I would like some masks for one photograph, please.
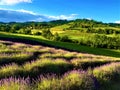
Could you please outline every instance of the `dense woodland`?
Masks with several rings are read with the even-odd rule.
[[[116,49],[120,49],[120,24],[110,23],[104,23],[93,20],[83,19],[78,19],[69,21],[65,20],[60,20],[45,22],[30,22],[18,23],[18,22],[2,23],[1,21],[0,26],[0,31],[15,33],[23,34],[36,35],[41,35],[50,40],[59,41],[75,43],[82,45],[84,45],[94,47],[107,48]],[[57,26],[61,26],[62,27],[61,29],[65,34],[67,30],[67,34],[68,33],[75,31],[79,31],[80,35],[77,35],[81,38],[77,39],[71,39],[69,34],[67,35],[63,35],[60,33],[59,32],[53,33],[51,29],[57,27]],[[80,37],[81,34],[87,34],[83,39],[83,36]],[[64,27],[62,26],[66,25],[66,27]]]

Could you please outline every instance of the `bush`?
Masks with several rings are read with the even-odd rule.
[[[64,89],[62,90],[93,90],[95,86],[94,85],[94,80],[90,77],[92,76],[89,76],[86,72],[82,71],[75,71],[77,70],[66,73],[62,79],[62,81],[64,84],[63,85]]]
[[[63,76],[64,77],[59,78],[55,76],[49,77],[48,75],[47,78],[43,77],[40,79],[42,81],[38,82],[37,83],[37,89],[34,90],[94,90],[95,86],[94,85],[94,80],[88,75],[87,74],[87,73],[80,71],[72,71],[67,73]]]
[[[118,62],[119,63],[114,63],[103,65],[105,66],[101,66],[99,67],[94,69],[93,72],[94,76],[97,78],[101,85],[108,85],[106,84],[112,82],[110,81],[115,81],[120,78],[120,63]]]
[[[21,28],[18,32],[17,30],[18,33],[27,34],[31,34],[31,29],[29,28],[23,29],[25,28]]]
[[[68,62],[64,60],[54,60],[56,61],[49,60],[45,59],[47,60],[43,59],[45,60],[40,60],[29,63],[26,63],[24,66],[24,70],[29,73],[29,76],[35,77],[36,75],[41,74],[56,73],[54,74],[60,75],[66,72],[67,71],[72,69],[73,67],[71,66],[73,65]]]
[[[46,38],[51,40],[53,38],[53,34],[51,33],[50,29],[46,29],[42,31],[42,36]]]
[[[0,65],[2,65],[11,63],[15,62],[13,63],[21,64],[26,63],[24,62],[29,61],[34,58],[34,54],[32,53],[17,53],[15,54],[5,54],[0,57]]]
[[[118,36],[114,36],[112,37],[104,35],[94,34],[93,36],[87,37],[84,39],[83,38],[78,41],[79,44],[89,46],[98,48],[102,48],[115,49],[120,49],[120,37]]]
[[[58,33],[55,33],[53,37],[53,40],[56,41],[60,41],[61,38]]]
[[[12,65],[8,65],[1,67],[0,72],[0,80],[2,78],[14,76],[18,76],[20,73],[22,69],[17,65],[15,64],[10,64]]]
[[[0,90],[31,90],[29,86],[29,81],[28,83],[29,79],[25,79],[19,78],[19,79],[11,77],[11,78],[6,79],[8,78],[5,79],[1,79],[0,82]]]
[[[93,68],[97,66],[103,65],[111,62],[116,62],[118,61],[110,60],[72,60],[71,62],[76,69],[84,69]]]
[[[61,36],[60,41],[65,42],[71,42],[71,41],[67,35],[63,35],[65,36]]]
[[[41,32],[37,31],[33,32],[32,31],[32,35],[41,35]]]

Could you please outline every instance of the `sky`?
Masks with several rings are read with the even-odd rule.
[[[18,22],[35,21],[47,21],[54,20],[65,19],[69,20],[78,19],[84,19],[82,18],[91,19],[89,20],[93,19],[99,21],[101,21],[107,23],[120,23],[120,0],[0,0],[0,22]]]

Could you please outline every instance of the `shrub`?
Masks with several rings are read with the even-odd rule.
[[[48,39],[52,39],[53,37],[53,35],[49,29],[46,29],[42,31],[42,36]]]
[[[105,35],[94,34],[94,35],[88,37],[82,38],[78,41],[79,44],[93,47],[99,48],[103,48],[116,49],[120,49],[120,37],[118,36],[114,36],[112,37]]]
[[[25,28],[21,28],[18,32],[17,30],[18,33],[27,34],[31,34],[31,29],[29,28],[23,29]]]
[[[19,79],[11,77],[12,78],[1,79],[0,82],[0,90],[31,90],[29,86],[29,79],[25,79],[19,78]]]
[[[67,73],[66,73],[63,78],[62,81],[64,82],[63,87],[65,87],[65,90],[93,90],[94,88],[94,82],[92,78],[91,79],[91,75],[90,77],[86,72],[82,71],[72,71]]]
[[[56,41],[60,41],[61,38],[58,33],[55,33],[53,37],[53,40]]]
[[[60,37],[60,41],[65,42],[71,42],[71,41],[67,35],[62,36]]]
[[[60,78],[53,76],[52,78],[48,76],[47,78],[42,77],[41,81],[39,82],[37,82],[37,89],[35,90],[93,90],[94,88],[94,82],[92,78],[84,72],[76,71],[72,71],[67,73],[62,77]]]
[[[105,84],[112,82],[110,81],[114,81],[120,78],[120,63],[118,62],[119,63],[114,63],[103,65],[105,66],[101,66],[99,67],[94,69],[93,72],[94,76],[97,78],[101,85],[105,85],[103,84],[107,85]]]
[[[0,78],[3,78],[13,76],[19,76],[20,73],[22,69],[17,65],[15,64],[10,64],[12,65],[8,65],[1,67],[0,72]]]
[[[94,67],[102,65],[113,62],[120,62],[120,60],[84,60],[74,59],[76,60],[72,60],[71,63],[73,64],[74,68],[79,69],[83,69],[94,68]]]
[[[49,60],[45,59],[47,60],[44,59],[42,60],[34,61],[30,63],[26,63],[23,67],[24,67],[25,72],[28,72],[30,76],[34,77],[39,74],[48,74],[49,73],[62,74],[69,70],[73,68],[71,64],[69,62],[62,60],[54,60],[56,61]]]
[[[40,80],[42,81],[38,81],[37,84],[36,82],[37,86],[35,89],[36,90],[63,90],[59,88],[61,88],[61,86],[60,81],[57,77],[53,75],[54,76],[47,76],[47,78],[45,77],[40,77]]]
[[[3,54],[0,58],[0,65],[8,64],[13,62],[18,64],[22,64],[27,61],[31,60],[33,57],[33,53],[18,53],[14,54]]]
[[[32,31],[32,35],[41,35],[41,32],[37,31],[33,32]]]

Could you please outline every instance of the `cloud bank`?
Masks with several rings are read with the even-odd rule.
[[[0,0],[0,5],[14,5],[20,3],[32,3],[32,0]]]
[[[19,22],[34,21],[46,21],[55,20],[64,19],[71,20],[76,18],[74,17],[78,14],[65,15],[53,16],[43,15],[37,14],[31,11],[23,10],[25,9],[17,10],[12,10],[4,9],[0,9],[0,22]]]
[[[120,24],[120,20],[116,21],[115,22],[115,23]]]

